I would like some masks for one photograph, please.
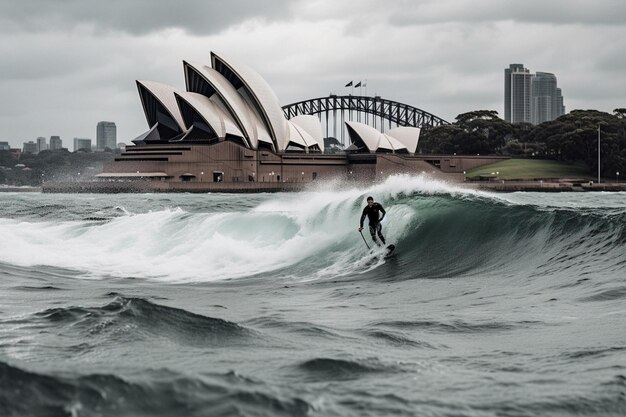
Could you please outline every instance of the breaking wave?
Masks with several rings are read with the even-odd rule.
[[[502,276],[514,276],[521,268],[535,275],[573,274],[583,277],[587,271],[614,273],[626,266],[626,208],[538,204],[522,195],[496,195],[465,189],[423,177],[395,176],[382,183],[363,189],[325,189],[289,194],[277,194],[251,207],[242,207],[235,211],[191,212],[175,207],[136,214],[116,207],[113,214],[87,213],[79,220],[50,222],[46,218],[35,221],[30,216],[0,218],[0,234],[11,238],[0,240],[0,262],[21,266],[43,265],[82,271],[80,276],[97,279],[111,277],[152,279],[175,283],[212,281],[272,274],[274,278],[315,279],[356,276],[375,270],[377,279],[433,278],[496,273]],[[396,257],[384,261],[380,250],[368,251],[357,230],[359,216],[367,195],[372,195],[386,207],[388,215],[383,224],[386,239],[397,244]],[[206,195],[206,202],[209,207],[214,196]],[[90,220],[97,214],[98,221]]]

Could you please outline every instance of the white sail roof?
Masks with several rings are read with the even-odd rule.
[[[323,135],[322,126],[319,120],[319,118],[313,115],[301,115],[289,119],[289,122],[294,124],[308,133],[315,143],[308,146],[316,144],[323,150]]]
[[[224,67],[228,69],[236,79],[236,83],[241,83],[246,93],[256,109],[261,113],[260,115],[263,119],[274,142],[277,150],[284,150],[288,143],[289,128],[282,109],[274,92],[269,85],[258,73],[248,66],[226,57],[224,55],[211,52],[212,67],[225,72]]]
[[[353,142],[357,139],[360,139],[370,152],[375,152],[380,149],[387,150],[394,152],[403,150],[407,151],[406,146],[392,136],[382,133],[372,127],[362,123],[350,121],[345,122],[359,138],[354,138],[350,135]]]
[[[304,129],[296,124],[288,120],[288,125],[290,130],[289,135],[289,143],[297,144],[303,147],[307,150],[314,147],[319,147],[319,142]]]
[[[421,130],[420,128],[412,127],[398,127],[388,131],[387,134],[395,138],[403,144],[411,154],[416,152],[420,134]]]
[[[186,129],[184,121],[177,104],[174,94],[177,93],[181,93],[181,91],[169,85],[153,81],[143,80],[137,80],[137,84],[143,87],[159,102],[163,105],[170,115],[178,125],[183,133]],[[144,111],[146,111],[146,103],[142,103],[144,107]]]
[[[346,125],[352,129],[370,152],[374,152],[378,149],[380,141],[380,132],[364,124],[350,121],[345,121]],[[353,142],[358,138],[352,138],[352,135],[350,135]],[[351,133],[349,128],[349,133]]]
[[[182,92],[175,94],[181,99],[188,103],[206,122],[215,132],[218,136],[222,138],[228,134],[241,137],[245,137],[235,122],[223,109],[211,99],[201,94],[189,92]],[[187,128],[192,127],[188,125]]]
[[[291,123],[289,123],[290,134],[289,135],[289,143],[291,143],[299,145],[303,147],[304,148],[308,148],[308,144],[306,140],[302,134],[300,133],[295,125]],[[308,133],[304,132],[306,136],[309,136]]]
[[[252,148],[256,149],[258,145],[258,140],[267,141],[268,135],[262,129],[260,132],[257,126],[260,122],[257,118],[253,111],[233,86],[224,76],[214,69],[207,66],[193,65],[185,61],[183,65],[188,66],[205,79],[205,80],[214,90],[239,126],[245,136],[249,141]]]

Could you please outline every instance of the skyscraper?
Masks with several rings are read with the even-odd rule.
[[[556,91],[556,115],[555,117],[557,118],[565,114],[565,108],[561,88],[557,88]]]
[[[536,125],[548,121],[554,120],[557,116],[556,102],[557,94],[557,80],[554,74],[542,72],[537,72],[532,81],[532,118],[531,122]]]
[[[40,152],[48,149],[47,141],[45,137],[38,137],[37,140],[37,152]]]
[[[514,71],[523,70],[523,64],[510,64],[509,68],[505,68],[505,75],[504,79],[505,83],[504,88],[504,110],[505,120],[510,123],[511,119],[511,73]]]
[[[102,121],[97,123],[97,131],[96,146],[97,150],[103,150],[107,148],[114,150],[116,149],[116,126],[114,122]]]
[[[49,148],[51,150],[58,150],[62,149],[62,141],[60,137],[58,136],[52,136],[50,137]]]
[[[505,120],[512,123],[531,122],[531,99],[532,89],[531,91],[532,75],[527,68],[524,68],[523,64],[511,64],[508,69],[505,69]]]
[[[521,64],[511,64],[505,71],[505,79],[504,110],[505,120],[511,123],[520,123],[525,122],[537,124],[553,120],[565,113],[561,89],[557,87],[557,79],[554,74],[543,72],[532,73]]]

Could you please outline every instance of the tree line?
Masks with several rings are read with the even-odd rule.
[[[626,108],[614,109],[613,114],[594,110],[575,110],[554,120],[535,126],[528,123],[511,124],[498,117],[497,111],[489,110],[479,110],[461,114],[457,116],[454,123],[440,126],[424,131],[420,137],[419,150],[421,154],[495,155],[507,155],[515,157],[550,159],[573,163],[582,162],[593,172],[597,172],[598,128],[600,129],[601,176],[614,178],[617,171],[626,174]]]
[[[23,186],[39,186],[43,182],[52,180],[63,181],[69,181],[92,176],[101,172],[103,163],[112,161],[116,155],[111,151],[98,152],[84,151],[70,152],[66,149],[41,151],[37,154],[22,153],[18,160],[8,151],[0,151],[0,184]]]

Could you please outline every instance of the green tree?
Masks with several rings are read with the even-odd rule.
[[[571,162],[584,162],[594,173],[597,169],[598,139],[598,128],[600,128],[601,136],[601,145],[600,150],[602,158],[601,175],[610,178],[614,177],[616,171],[623,170],[626,162],[626,134],[625,121],[616,115],[594,110],[574,110],[568,114],[560,117],[554,121],[546,122],[533,128],[526,137],[528,141],[545,145],[546,156],[553,159]],[[619,113],[616,108],[615,114]]]
[[[513,126],[499,118],[496,110],[478,110],[458,115],[454,124],[440,126],[427,131],[422,135],[419,146],[422,153],[467,154],[494,154],[502,150],[508,140],[514,139],[515,131]]]
[[[622,120],[626,119],[626,108],[617,108],[613,110],[613,113],[617,118]]]
[[[419,141],[418,144],[421,153],[428,154],[451,154],[457,152],[458,149],[454,143],[454,138],[463,131],[457,126],[453,124],[448,125],[442,125],[431,129],[424,132]]]

